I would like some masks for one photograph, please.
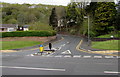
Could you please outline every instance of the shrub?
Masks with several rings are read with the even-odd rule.
[[[52,30],[50,31],[22,31],[8,32],[2,32],[2,37],[23,37],[36,36],[40,37],[51,36],[56,35],[56,32]]]

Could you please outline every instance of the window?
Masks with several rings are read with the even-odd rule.
[[[4,28],[2,28],[2,31],[4,31]]]

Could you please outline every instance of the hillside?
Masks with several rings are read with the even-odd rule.
[[[2,9],[2,23],[5,24],[19,24],[20,26],[26,24],[32,24],[39,21],[40,22],[45,24],[49,24],[49,17],[51,13],[51,11],[53,7],[58,8],[65,7],[63,6],[50,5],[36,4],[16,4],[2,3],[1,7]],[[60,19],[60,9],[57,13],[57,14]]]

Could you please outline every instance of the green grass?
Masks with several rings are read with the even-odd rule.
[[[118,34],[113,34],[115,35],[111,34],[108,34],[99,36],[95,37],[97,38],[111,38],[112,35],[117,38],[118,36],[119,38]]]
[[[1,41],[0,44],[2,44],[2,50],[14,49],[27,47],[41,44],[43,42],[33,41]]]
[[[118,46],[118,42],[120,42],[120,40],[108,40],[110,41],[97,42],[92,42],[92,48],[99,49],[114,50],[120,50],[120,48]]]

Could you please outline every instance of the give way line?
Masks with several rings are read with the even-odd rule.
[[[54,71],[65,71],[65,69],[60,69],[48,68],[39,68],[27,67],[22,67],[10,66],[0,66],[0,68],[8,68],[19,69],[23,69],[36,70],[41,70]]]

